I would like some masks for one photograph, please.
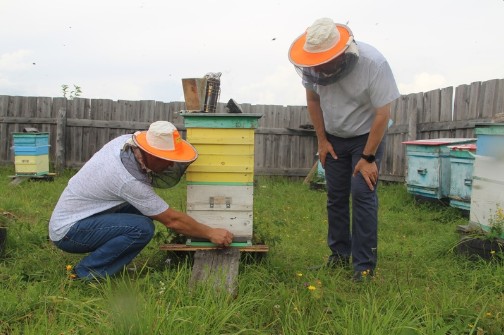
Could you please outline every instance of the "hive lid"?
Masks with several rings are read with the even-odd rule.
[[[473,142],[477,139],[473,138],[439,138],[435,139],[430,139],[418,140],[408,141],[402,142],[402,144],[411,145],[421,145],[438,146],[451,144],[462,143],[460,144],[465,143]]]

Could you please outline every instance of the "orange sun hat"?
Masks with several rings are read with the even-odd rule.
[[[182,139],[178,131],[174,125],[167,121],[156,121],[150,125],[149,130],[145,131],[138,131],[133,134],[133,141],[138,147],[149,154],[162,159],[175,162],[191,162],[197,159],[198,155],[197,150],[188,142]]]
[[[345,52],[354,39],[353,34],[348,26],[335,23],[330,18],[322,18],[317,20],[301,35],[292,43],[289,52],[289,59],[295,66],[306,67],[311,67],[323,64],[328,62]]]

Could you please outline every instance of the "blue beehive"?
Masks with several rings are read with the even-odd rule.
[[[17,176],[39,176],[49,174],[49,133],[29,133],[25,133],[13,133],[13,148],[15,159],[15,171]]]
[[[476,148],[476,144],[465,144],[461,145],[449,146],[450,150],[450,190],[449,194],[450,202],[450,206],[466,210],[470,210],[472,186],[473,168]]]
[[[436,139],[432,139],[409,141],[403,142],[406,146],[407,170],[406,183],[407,181],[407,189],[410,193],[430,198],[439,199],[448,198],[450,190],[450,150],[449,146],[460,144],[469,144],[477,142],[472,138],[440,138]]]

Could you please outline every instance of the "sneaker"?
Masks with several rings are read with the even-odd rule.
[[[350,257],[348,256],[332,255],[328,257],[327,266],[329,268],[344,268],[349,266],[350,264]]]
[[[371,280],[374,276],[374,270],[372,269],[366,269],[368,270],[355,271],[352,277],[352,281],[357,282],[362,282],[365,280]]]
[[[350,262],[350,257],[345,257],[332,255],[328,257],[328,261],[324,264],[317,265],[308,267],[308,270],[318,270],[327,268],[332,269],[345,268],[349,268]]]

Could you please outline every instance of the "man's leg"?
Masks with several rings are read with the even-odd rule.
[[[153,236],[155,228],[151,218],[141,215],[121,212],[124,208],[117,213],[98,214],[82,220],[75,224],[63,239],[55,243],[62,250],[73,253],[90,253],[74,268],[78,277],[83,278],[103,277],[115,274],[131,261],[149,242]]]
[[[352,178],[352,255],[354,270],[358,272],[369,270],[373,272],[377,263],[377,240],[378,218],[378,203],[377,190],[378,182],[375,186],[372,192],[369,188],[361,174]],[[360,144],[361,148],[356,149],[353,154],[354,166],[357,164],[365,144],[365,141]],[[379,168],[383,154],[384,140],[380,145],[376,153],[376,163]]]
[[[351,176],[352,172],[351,168],[352,158],[346,151],[345,144],[346,140],[329,135],[328,137],[338,157],[335,161],[330,155],[326,155],[325,170],[327,193],[328,231],[327,243],[332,253],[328,262],[337,265],[347,265],[351,254],[352,244],[350,230],[350,213],[349,204],[351,184]]]

